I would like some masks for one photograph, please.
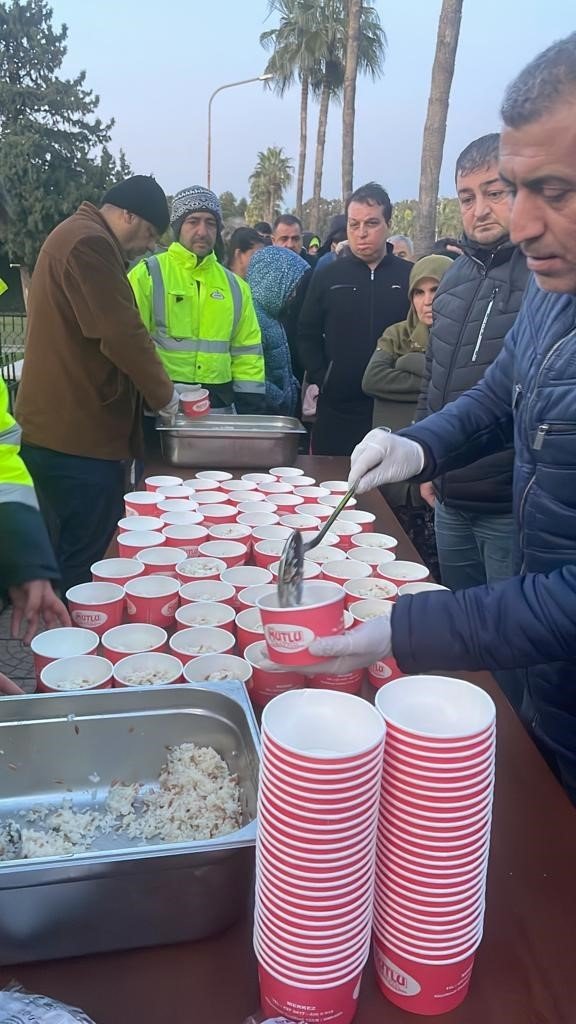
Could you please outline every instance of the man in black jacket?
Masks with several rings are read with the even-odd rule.
[[[494,133],[475,140],[459,155],[456,166],[456,185],[464,229],[463,253],[445,275],[434,300],[434,319],[427,352],[426,375],[416,414],[416,421],[442,408],[478,383],[499,353],[518,312],[528,276],[525,257],[509,240],[509,194],[498,173],[499,134]],[[507,578],[518,570],[512,511],[512,483],[513,449],[490,455],[463,469],[452,471],[421,488],[422,497],[435,507],[435,528],[442,582],[452,589],[461,589]]]
[[[312,435],[312,452],[324,455],[349,455],[371,426],[373,401],[362,392],[362,378],[377,341],[386,327],[405,319],[409,308],[408,285],[411,264],[393,255],[391,245],[386,242],[392,210],[388,193],[378,184],[370,183],[353,192],[346,204],[347,232],[351,251],[348,257],[319,268],[312,277],[299,320],[297,342],[300,359],[308,375],[309,381],[320,388],[316,420]]]

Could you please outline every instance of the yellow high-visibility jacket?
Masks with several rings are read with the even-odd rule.
[[[32,479],[20,455],[20,428],[9,412],[8,390],[4,381],[0,376],[0,586],[8,587],[39,579],[58,579],[59,573],[44,521],[40,513]]]
[[[201,384],[221,394],[227,394],[241,412],[256,412],[265,409],[265,367],[259,327],[248,284],[220,264],[212,252],[199,263],[196,256],[176,241],[164,252],[141,261],[128,274],[142,319],[156,344],[158,353],[169,376],[176,382]]]

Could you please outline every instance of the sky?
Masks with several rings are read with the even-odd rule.
[[[116,153],[123,147],[135,173],[153,173],[168,194],[191,184],[206,184],[207,112],[209,96],[217,86],[262,74],[267,58],[258,40],[261,32],[276,25],[274,17],[266,18],[267,0],[161,0],[100,0],[96,5],[78,0],[51,0],[56,27],[65,22],[70,30],[64,72],[71,76],[85,68],[88,86],[100,95],[100,117],[115,117],[111,148]],[[393,201],[418,197],[421,144],[441,0],[372,0],[381,17],[388,41],[384,78],[375,82],[361,78],[357,92],[354,185],[375,179],[387,188]],[[453,196],[453,167],[458,153],[474,138],[499,129],[499,106],[507,85],[528,61],[550,43],[576,29],[575,0],[465,0],[447,127],[440,195]],[[299,95],[297,86],[281,100],[259,82],[224,91],[213,100],[212,188],[219,193],[228,189],[238,197],[248,194],[249,178],[260,150],[280,145],[297,166],[299,135]],[[340,194],[340,151],[341,107],[334,105],[329,116],[322,193],[328,200]],[[310,106],[309,143],[304,199],[311,196],[317,113],[317,106]],[[294,205],[294,187],[284,196],[287,209]]]

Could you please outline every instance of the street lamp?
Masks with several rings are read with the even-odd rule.
[[[211,131],[211,110],[213,100],[218,93],[224,90],[250,83],[261,81],[266,81],[275,77],[270,73],[266,73],[255,77],[222,85],[215,90],[210,97],[208,105],[208,129],[207,152],[207,187],[210,188],[211,184],[211,150],[212,146]]]

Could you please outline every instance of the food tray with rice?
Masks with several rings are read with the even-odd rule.
[[[253,869],[259,753],[258,730],[244,685],[228,681],[192,686],[157,687],[4,698],[0,726],[0,861],[0,963],[5,964],[203,938],[228,926],[242,913],[249,897]]]
[[[277,464],[293,465],[298,453],[300,438],[307,433],[299,420],[291,417],[268,415],[231,415],[214,412],[201,419],[193,420],[181,414],[173,418],[157,417],[156,426],[160,438],[162,453],[168,464],[175,466],[221,468],[265,468]]]

